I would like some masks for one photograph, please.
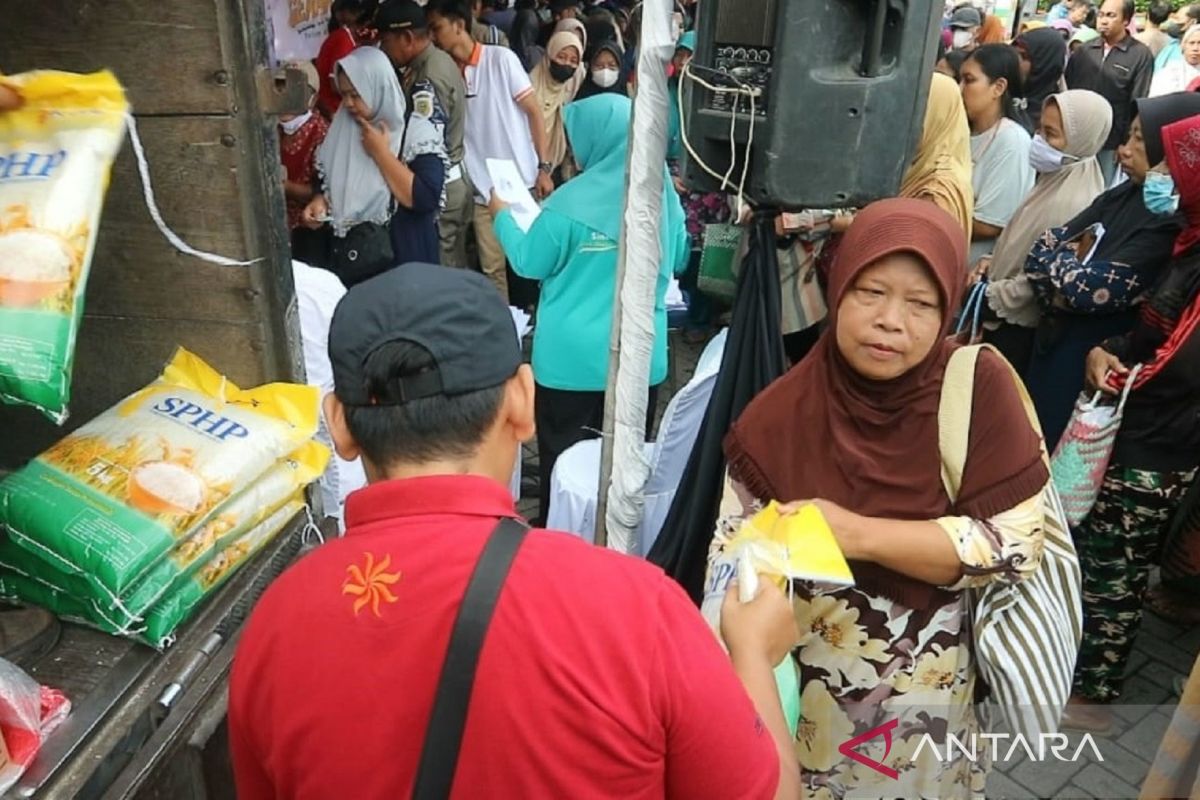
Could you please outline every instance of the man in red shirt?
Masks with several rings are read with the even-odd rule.
[[[346,505],[346,536],[323,545],[283,574],[261,599],[242,637],[230,680],[229,729],[239,798],[411,798],[444,661],[469,580],[498,521],[516,516],[507,484],[519,445],[533,435],[533,377],[522,359],[508,310],[487,279],[473,272],[407,264],[353,288],[339,304],[329,334],[335,389],[325,400],[330,432],[341,457],[362,457],[372,485],[351,495]],[[469,704],[450,796],[460,798],[799,798],[799,772],[771,673],[797,637],[789,603],[773,585],[747,604],[727,596],[722,623],[728,657],[682,590],[654,566],[555,532],[530,531],[519,545],[485,634],[473,683],[463,693]]]

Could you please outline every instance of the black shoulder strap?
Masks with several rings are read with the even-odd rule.
[[[414,800],[444,800],[449,797],[455,773],[479,657],[493,613],[511,566],[528,530],[524,524],[506,517],[501,520],[490,536],[471,576],[453,628],[435,696],[431,718],[427,729],[413,794]]]

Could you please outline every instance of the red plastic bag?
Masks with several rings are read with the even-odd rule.
[[[62,692],[41,685],[11,662],[0,659],[0,770],[0,794],[8,790],[20,777],[35,757],[47,735],[63,721],[70,711],[70,702]]]

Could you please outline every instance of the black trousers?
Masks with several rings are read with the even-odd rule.
[[[548,513],[552,472],[557,459],[571,446],[586,439],[600,438],[602,432],[605,400],[605,392],[572,391],[553,389],[537,384],[535,398],[535,416],[539,454],[539,522],[544,522]],[[650,387],[647,410],[646,435],[649,439],[655,417],[659,387]]]

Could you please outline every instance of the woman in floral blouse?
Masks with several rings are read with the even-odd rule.
[[[729,468],[720,526],[727,532],[767,500],[812,501],[822,511],[854,572],[853,588],[799,583],[794,605],[802,637],[798,651],[803,716],[795,745],[808,797],[982,797],[987,774],[986,760],[945,759],[947,733],[967,742],[979,728],[973,708],[977,679],[963,591],[995,581],[1019,582],[1038,567],[1042,548],[1043,495],[1049,480],[1038,433],[1030,423],[1010,368],[990,351],[982,352],[977,365],[965,473],[956,502],[950,499],[942,484],[937,414],[947,362],[954,346],[945,338],[962,293],[967,244],[961,225],[937,206],[920,200],[896,199],[877,202],[857,214],[829,272],[830,326],[810,355],[753,401],[725,439]],[[868,737],[854,750],[897,771],[895,780],[842,755],[838,745],[897,719],[886,749],[883,736]],[[936,747],[920,745],[926,733]]]

